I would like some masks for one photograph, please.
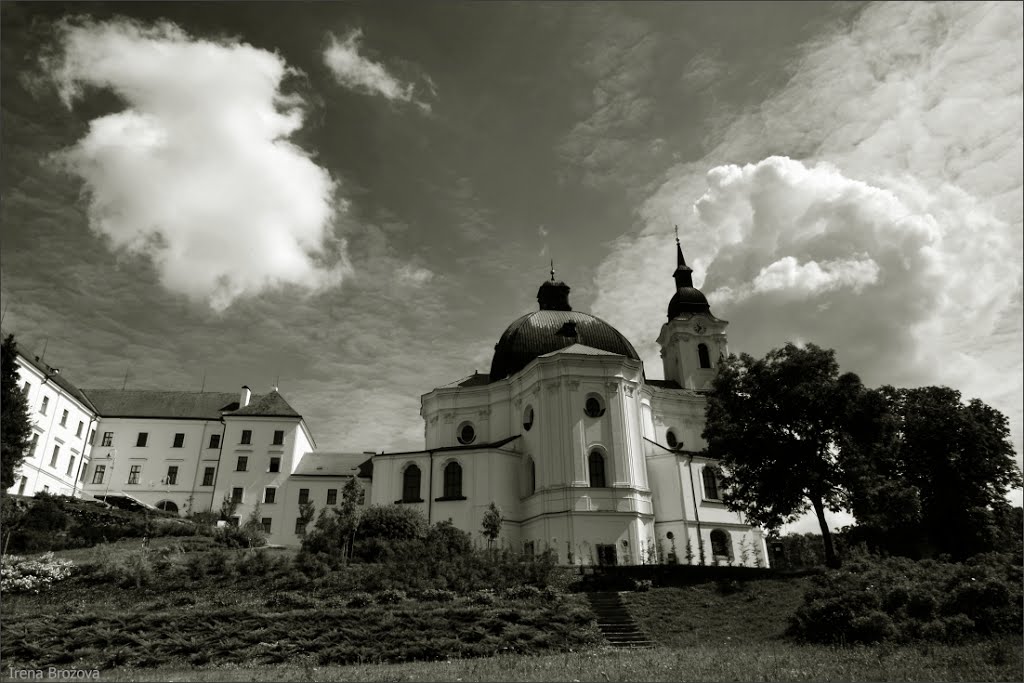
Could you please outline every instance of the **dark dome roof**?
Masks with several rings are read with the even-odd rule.
[[[684,286],[678,288],[676,292],[673,296],[668,306],[668,318],[670,321],[683,313],[695,313],[699,312],[710,313],[709,304],[704,294],[699,290],[691,286]]]
[[[569,310],[539,310],[521,317],[512,322],[504,332],[496,345],[490,372],[490,382],[512,376],[538,357],[578,343],[640,361],[638,354],[628,340],[611,325],[593,315]]]

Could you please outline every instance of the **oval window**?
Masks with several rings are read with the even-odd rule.
[[[534,421],[534,410],[532,406],[528,406],[524,412],[523,421],[523,426],[526,431],[528,431],[532,428]]]
[[[458,430],[457,437],[458,441],[462,444],[471,444],[475,439],[475,429],[471,423],[466,422],[461,425]]]
[[[585,414],[590,417],[599,417],[604,414],[605,410],[603,403],[599,397],[595,395],[590,395],[586,400],[584,410]]]
[[[677,449],[682,445],[677,438],[673,430],[669,430],[666,435],[666,441],[669,448],[673,449]]]

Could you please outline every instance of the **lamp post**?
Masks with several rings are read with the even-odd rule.
[[[107,498],[109,491],[110,484],[114,474],[114,464],[116,457],[116,448],[112,448],[107,454],[106,459],[110,461],[110,470],[103,498],[103,502],[109,505]]]

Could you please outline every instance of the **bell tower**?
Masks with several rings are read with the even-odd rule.
[[[665,379],[675,381],[683,388],[693,390],[706,390],[715,375],[720,358],[728,354],[727,340],[725,332],[728,322],[717,318],[711,314],[707,299],[701,291],[693,286],[692,269],[686,264],[676,230],[677,266],[673,275],[677,289],[668,305],[668,322],[663,325],[657,341],[661,350]]]

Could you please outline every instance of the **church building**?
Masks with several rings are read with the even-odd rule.
[[[476,373],[423,395],[421,405],[426,441],[423,451],[377,454],[372,459],[372,503],[414,505],[432,522],[447,520],[479,537],[483,516],[492,502],[503,511],[500,543],[527,553],[554,552],[561,564],[638,564],[664,562],[766,566],[764,535],[723,504],[714,460],[702,456],[705,397],[720,357],[727,354],[726,321],[714,317],[703,293],[695,287],[678,241],[674,291],[659,337],[665,380],[647,380],[640,358],[629,340],[603,319],[571,309],[568,285],[552,278],[538,288],[538,309],[514,320],[497,340],[489,374]]]

